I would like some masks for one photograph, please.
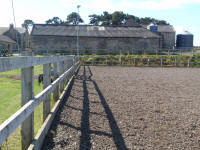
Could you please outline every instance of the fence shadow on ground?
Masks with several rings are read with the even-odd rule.
[[[93,84],[99,96],[99,98],[101,101],[102,106],[103,106],[106,113],[107,118],[109,122],[109,126],[110,126],[112,132],[112,136],[115,144],[117,148],[118,149],[123,150],[121,149],[125,150],[127,149],[126,145],[119,128],[111,110],[104,97],[97,84],[94,80],[91,79],[92,75],[93,75],[89,66],[88,65],[88,69],[90,73],[89,80],[90,78],[90,80]]]
[[[116,121],[114,116],[100,89],[97,84],[92,78],[93,75],[91,70],[89,66],[87,68],[83,65],[83,71],[82,75],[80,75],[76,74],[76,76],[73,80],[71,85],[67,92],[66,91],[65,99],[60,106],[60,108],[55,119],[51,128],[51,130],[56,131],[57,126],[58,124],[66,126],[73,129],[81,131],[81,133],[79,145],[79,149],[81,150],[85,150],[85,149],[89,150],[92,148],[91,139],[91,134],[106,136],[110,138],[113,138],[115,145],[118,150],[127,150],[127,148],[124,140]],[[91,130],[90,127],[90,117],[89,119],[90,114],[101,115],[103,115],[96,112],[91,112],[90,109],[90,102],[88,95],[89,91],[88,93],[89,88],[87,86],[87,82],[91,82],[93,85],[98,95],[99,99],[99,101],[104,109],[107,118],[109,123],[109,124],[112,134],[100,131]],[[71,95],[70,94],[75,81],[77,81],[80,83],[82,83],[83,93],[84,94],[82,102],[82,109],[74,107],[69,106],[66,102],[67,100]],[[62,109],[72,109],[77,111],[81,111],[81,120],[80,127],[77,127],[72,124],[68,122],[64,122],[60,120]],[[43,149],[52,149],[56,146],[53,140],[53,135],[51,134],[52,135],[49,134],[45,140],[44,144]],[[88,70],[89,74],[88,76],[86,73],[86,69]],[[82,99],[78,98],[76,99],[80,100]],[[59,143],[62,142],[63,141],[59,141]]]

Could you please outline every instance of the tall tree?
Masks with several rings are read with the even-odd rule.
[[[140,21],[139,17],[137,17],[133,15],[126,14],[125,18],[125,22],[126,21],[130,19],[132,19],[134,22],[139,23],[140,23]]]
[[[53,17],[53,18],[46,21],[46,24],[64,24],[64,20],[63,22],[59,17]]]
[[[126,17],[125,19],[126,15],[121,11],[115,11],[112,15],[112,25],[120,25],[125,23]]]
[[[72,12],[72,13],[68,15],[66,21],[67,19],[66,23],[69,24],[78,25],[76,24],[83,23],[84,22],[80,15],[78,13],[74,12]]]
[[[101,21],[101,25],[111,25],[112,23],[112,15],[106,11],[105,10],[101,16],[100,14]]]
[[[116,11],[111,14],[106,11],[104,11],[103,14],[99,15],[94,14],[89,16],[90,18],[90,24],[95,25],[122,25],[126,23],[127,21],[127,20],[131,19],[135,22],[140,24],[144,24],[146,25],[152,23],[150,22],[154,22],[160,25],[168,25],[170,24],[166,22],[166,21],[148,17],[142,18],[140,18],[136,16],[128,14],[125,14],[121,11]]]
[[[24,23],[22,24],[22,28],[23,27],[29,32],[31,27],[33,26],[34,22],[32,20],[28,19],[24,20]]]
[[[102,18],[98,15],[94,14],[93,15],[89,15],[90,20],[89,24],[96,25],[100,25],[101,19]]]

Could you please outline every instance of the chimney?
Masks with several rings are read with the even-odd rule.
[[[14,30],[14,25],[12,24],[10,24],[9,30]]]

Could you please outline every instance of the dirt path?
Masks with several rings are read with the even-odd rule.
[[[200,69],[182,68],[145,68],[123,67],[81,67],[66,98],[67,100],[63,102],[62,106],[59,111],[43,146],[43,150],[50,149],[95,149],[116,149],[120,150],[133,149],[143,150],[183,149],[200,150]]]

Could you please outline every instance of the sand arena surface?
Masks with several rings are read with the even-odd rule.
[[[82,66],[73,82],[71,89],[68,92],[54,121],[50,131],[43,145],[43,149],[95,149],[118,149],[122,150],[127,149],[135,149],[142,150],[185,149],[200,150],[200,69],[196,68],[154,68],[148,67],[144,68],[126,67],[104,67]]]

